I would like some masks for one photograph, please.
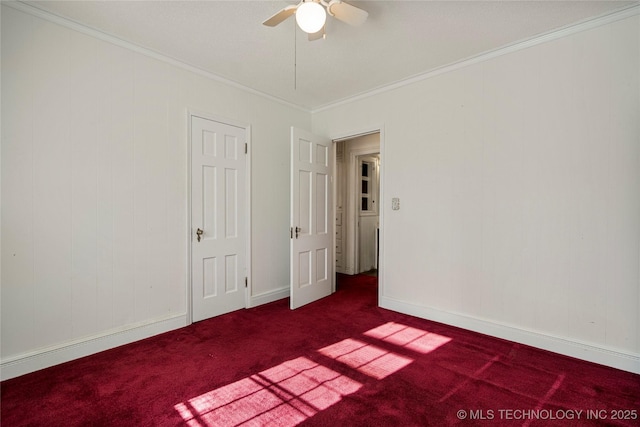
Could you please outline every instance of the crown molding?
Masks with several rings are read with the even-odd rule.
[[[22,2],[12,0],[8,1],[4,0],[0,0],[1,4],[72,30],[129,50],[163,62],[212,80],[243,91],[255,95],[259,96],[288,107],[308,113],[311,113],[310,109],[257,90],[234,81],[220,76],[166,55],[109,34],[70,19]]]
[[[204,70],[171,57],[103,32],[67,18],[59,16],[31,5],[12,0],[8,1],[2,0],[2,4],[62,26],[169,64],[209,79],[297,110],[312,114],[328,110],[387,92],[453,71],[521,50],[624,19],[640,14],[640,4],[635,4],[619,10],[558,29],[495,49],[391,83],[345,98],[316,107],[307,107],[290,102]]]
[[[601,26],[640,14],[640,4],[635,4],[625,8],[600,16],[583,21],[558,29],[492,50],[437,68],[352,96],[311,109],[311,113],[314,114],[348,104],[425,80],[443,74],[528,48]]]

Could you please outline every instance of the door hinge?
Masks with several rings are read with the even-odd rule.
[[[248,277],[245,277],[245,287],[248,287]]]
[[[245,154],[249,153],[248,152],[248,143],[245,143]]]

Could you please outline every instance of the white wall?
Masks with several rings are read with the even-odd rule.
[[[251,305],[288,295],[289,131],[291,124],[309,130],[311,115],[305,112],[219,82],[172,64],[2,5],[2,225],[1,350],[3,378],[187,324],[188,168],[187,111],[191,109],[251,125],[252,175],[252,264]],[[127,335],[120,332],[140,331]]]
[[[494,56],[403,86],[313,113],[313,132],[330,136],[384,124],[383,160],[384,164],[384,250],[381,304],[389,308],[519,341],[640,373],[640,23],[637,15],[499,56]],[[400,211],[391,211],[391,197],[400,197]]]

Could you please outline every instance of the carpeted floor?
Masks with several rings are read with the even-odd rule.
[[[288,299],[206,320],[175,331],[0,383],[2,426],[229,426],[233,425],[322,426],[391,426],[496,425],[505,426],[640,425],[640,376],[378,308],[375,276],[341,276],[337,293],[295,311],[288,310]]]

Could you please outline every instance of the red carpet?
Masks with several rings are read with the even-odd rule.
[[[235,312],[125,346],[16,378],[1,383],[1,426],[229,426],[233,425],[322,426],[384,426],[503,425],[507,426],[640,425],[640,376],[378,308],[375,277],[342,275],[338,291],[330,297],[290,312],[287,299],[252,309]]]

